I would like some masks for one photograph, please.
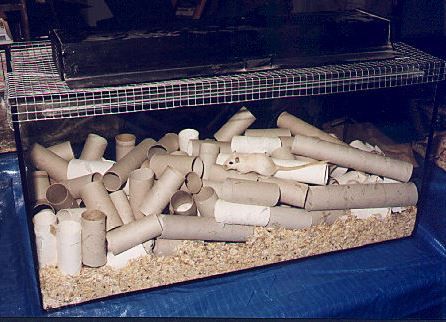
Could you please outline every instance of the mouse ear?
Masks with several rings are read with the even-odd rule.
[[[236,163],[239,163],[240,161],[239,157],[236,157],[235,160]]]

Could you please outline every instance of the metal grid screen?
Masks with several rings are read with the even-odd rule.
[[[13,122],[18,122],[90,116],[204,105],[241,102],[277,98],[318,95],[403,86],[442,81],[445,76],[445,62],[407,45],[402,43],[394,44],[399,56],[395,59],[307,68],[281,69],[222,76],[194,78],[110,87],[71,90],[60,78],[52,58],[52,50],[49,41],[40,41],[12,45],[11,53],[13,72],[7,75],[7,87],[6,96],[9,110]]]

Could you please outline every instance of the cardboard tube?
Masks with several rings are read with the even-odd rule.
[[[123,224],[118,212],[102,182],[91,182],[83,187],[81,190],[81,197],[84,203],[88,210],[94,210],[94,209],[102,211],[107,216],[106,223],[106,227],[107,231],[120,226]]]
[[[155,242],[155,240],[153,239],[151,239],[143,243],[142,244],[142,245],[147,255],[148,254],[153,254],[153,250]]]
[[[280,128],[285,128],[290,129],[291,133],[295,136],[296,135],[301,135],[318,138],[322,140],[337,144],[346,145],[346,144],[337,138],[325,132],[302,120],[298,118],[293,115],[286,112],[282,112],[279,116],[277,120],[277,126]]]
[[[153,170],[149,169],[137,169],[132,172],[129,177],[129,202],[135,219],[139,219],[144,217],[144,214],[141,213],[139,209],[141,205],[144,198],[148,192],[153,186],[154,182],[154,174]]]
[[[81,215],[88,209],[84,208],[71,208],[67,209],[62,209],[58,211],[56,215],[58,223],[62,222],[63,221],[75,221],[81,223]]]
[[[190,172],[186,175],[185,180],[185,185],[187,189],[190,193],[195,194],[199,193],[202,188],[203,184],[203,183],[200,177],[197,173],[193,172]]]
[[[245,130],[249,128],[256,119],[253,114],[252,114],[244,107],[243,107],[229,119],[214,135],[215,139],[222,142],[230,142],[234,136],[241,135]]]
[[[135,146],[136,140],[136,136],[132,134],[126,133],[122,133],[124,134],[119,134],[115,136],[115,151],[116,161],[118,161],[121,159],[131,151]]]
[[[243,204],[265,206],[274,206],[279,202],[280,194],[279,186],[275,183],[264,182],[260,182],[238,179],[231,179],[229,178],[224,181],[219,197],[226,201]]]
[[[199,156],[200,151],[201,147],[201,142],[203,141],[192,139],[194,140],[189,140],[187,148],[187,155],[192,156]]]
[[[90,133],[88,135],[79,159],[91,161],[96,160],[102,160],[104,153],[108,143],[106,139],[96,134]]]
[[[203,180],[203,186],[205,187],[209,187],[213,189],[219,198],[222,194],[223,182],[208,180]]]
[[[56,217],[52,210],[44,209],[37,213],[33,218],[33,219],[36,247],[38,259],[39,268],[42,268],[46,266],[53,265],[57,265],[57,245],[55,229],[56,223]]]
[[[289,129],[285,128],[269,128],[267,129],[247,129],[244,134],[245,136],[260,137],[291,137],[291,132]]]
[[[114,165],[114,161],[107,160],[103,160],[97,161],[99,160],[89,161],[85,160],[73,159],[68,163],[67,172],[66,176],[68,180],[75,179],[90,174],[99,173],[103,175]]]
[[[162,233],[159,239],[182,240],[194,240],[215,241],[238,242],[243,242],[253,235],[253,227],[242,226],[238,225],[226,225],[221,223],[217,223],[214,218],[191,216],[184,216],[160,215],[160,221],[162,228]]]
[[[114,192],[109,195],[124,225],[131,222],[135,220],[135,218],[131,207],[126,195],[123,190],[119,190]]]
[[[182,156],[187,156],[189,155],[185,152],[181,151],[175,151],[171,153],[170,154],[170,155],[177,156],[177,155]]]
[[[151,215],[156,215],[160,214],[163,210],[169,203],[170,199],[175,192],[179,189],[184,182],[185,178],[184,174],[175,169],[168,166],[162,175],[152,188],[146,195],[143,200],[139,210],[146,216]]]
[[[150,161],[150,166],[158,179],[163,173],[168,166],[174,168],[185,175],[190,172],[195,172],[201,177],[203,173],[204,166],[202,160],[198,157],[189,156],[171,155],[158,155],[153,156]]]
[[[233,156],[233,153],[219,153],[215,162],[215,164],[219,165],[223,165],[227,159],[228,159]]]
[[[106,217],[104,213],[98,210],[86,210],[81,217],[81,226],[82,232],[81,236],[82,250],[82,263],[87,266],[92,267],[100,267],[106,264],[107,260],[106,253]]]
[[[291,148],[286,147],[282,147],[275,150],[271,153],[271,157],[276,159],[289,160],[295,160],[295,158],[293,154],[291,152]]]
[[[188,145],[190,140],[198,140],[199,138],[199,133],[197,130],[193,129],[183,129],[178,133],[179,147],[180,151],[187,152]]]
[[[331,165],[329,166],[330,172],[330,177],[332,178],[336,178],[342,176],[348,172],[348,168],[336,166],[337,165]]]
[[[174,133],[167,133],[157,142],[161,145],[165,147],[168,153],[170,153],[179,150],[179,141],[178,134]]]
[[[82,264],[81,229],[81,224],[74,221],[63,221],[57,225],[56,233],[57,243],[57,251],[58,255],[57,260],[57,265],[62,274],[67,275],[77,275],[80,273]]]
[[[341,185],[350,184],[358,184],[365,183],[368,179],[369,175],[366,174],[362,172],[354,171],[350,171],[346,173],[345,174],[333,179],[333,183]]]
[[[35,167],[39,170],[46,171],[51,178],[57,181],[62,181],[67,179],[67,174],[68,162],[54,153],[37,143],[35,143],[32,148],[30,156],[31,160]]]
[[[203,163],[203,178],[208,180],[212,166],[215,165],[218,154],[219,154],[220,148],[217,144],[212,143],[208,142],[204,142],[201,144],[199,156]]]
[[[49,147],[47,149],[54,153],[63,159],[67,161],[74,159],[74,155],[72,147],[70,141],[66,141]]]
[[[319,185],[323,185],[327,184],[329,173],[328,164],[324,163],[320,163],[309,166],[305,168],[294,170],[280,170],[275,173],[274,177],[283,179],[294,180],[300,182]],[[273,159],[273,162],[278,166],[286,167],[287,168],[305,165],[310,163],[305,161],[295,160],[291,160]]]
[[[166,155],[168,154],[166,148],[161,145],[157,144],[156,144],[149,148],[149,149],[147,153],[147,159],[150,163],[151,158],[156,155]]]
[[[33,171],[32,173],[33,189],[33,201],[35,202],[42,201],[46,201],[46,192],[48,188],[50,185],[50,183],[48,175],[46,171]]]
[[[362,184],[342,185],[318,186],[310,187],[305,206],[305,210],[326,210],[330,209],[334,210],[351,209],[378,208],[390,207],[409,206],[417,205],[418,197],[417,187],[412,183],[399,184],[385,183],[381,184]]]
[[[281,141],[282,147],[285,147],[291,149],[294,141],[294,137],[292,136],[288,137],[279,137]]]
[[[137,245],[159,236],[162,231],[160,223],[157,216],[151,215],[137,220],[107,232],[106,237],[108,244],[108,249],[115,255],[119,254]]]
[[[140,168],[141,169],[146,168],[150,168],[150,160],[145,160],[142,164]]]
[[[104,175],[103,181],[105,186],[108,191],[115,191],[120,189],[124,185],[132,171],[138,169],[147,157],[147,153],[152,146],[157,143],[152,139],[145,139],[121,159],[112,166]]]
[[[60,183],[56,183],[49,186],[46,193],[46,198],[52,207],[57,211],[61,209],[74,208],[78,208],[78,205],[74,197],[70,193],[66,186]]]
[[[179,246],[183,243],[183,240],[175,240],[161,239],[157,239],[156,241],[155,239],[155,244],[153,250],[154,255],[159,257],[166,256],[171,256],[175,255],[178,247]]]
[[[308,212],[303,209],[299,209],[290,207],[271,207],[271,211],[270,220],[267,227],[282,227],[288,229],[301,229],[316,225],[322,223],[325,214],[321,211],[317,212]]]
[[[218,199],[218,197],[215,191],[212,187],[203,187],[199,193],[193,196],[195,202],[201,217],[214,217],[215,204]]]
[[[246,153],[265,153],[270,154],[276,149],[281,147],[281,142],[280,138],[262,137],[255,137],[237,136],[233,136],[231,143],[231,149],[233,152]]]
[[[191,194],[187,192],[181,190],[174,193],[170,200],[170,207],[169,205],[170,214],[174,215],[193,216],[197,216],[197,208],[193,198]]]
[[[282,179],[273,177],[259,177],[259,182],[266,182],[275,183],[279,186],[280,192],[280,202],[285,204],[302,208],[304,207],[307,195],[308,189],[308,185],[291,180]]]
[[[147,254],[142,244],[139,244],[117,255],[113,255],[113,253],[108,251],[107,256],[107,263],[106,265],[115,269],[119,269],[123,268],[127,266],[129,262],[136,259],[147,255]]]
[[[228,178],[249,180],[256,181],[258,181],[257,180],[259,176],[255,173],[248,173],[244,174],[237,172],[239,171],[231,170],[225,170],[223,166],[221,165],[213,165],[210,169],[210,173],[208,177],[208,180],[222,182]]]
[[[270,220],[270,207],[264,206],[254,205],[250,205],[238,203],[234,203],[218,199],[215,205],[215,220],[221,223],[228,224],[254,226],[266,226]]]
[[[95,173],[93,174],[88,174],[83,176],[68,180],[66,180],[62,182],[67,188],[73,197],[76,199],[80,198],[80,190],[81,190],[83,186],[94,181],[101,181],[103,176],[99,173]]]

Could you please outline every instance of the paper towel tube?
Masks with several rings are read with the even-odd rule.
[[[131,207],[126,195],[123,190],[118,190],[110,194],[110,197],[124,225],[125,224],[129,223],[135,220],[135,218]]]
[[[359,171],[363,171],[367,173],[383,176],[403,182],[407,182],[410,178],[412,174],[413,166],[411,163],[394,159],[363,151],[347,146],[342,146],[328,142],[323,141],[319,139],[299,135],[295,137],[292,149],[292,153],[305,156],[319,160],[326,160],[331,163]]]
[[[285,128],[269,128],[267,129],[247,129],[244,134],[245,136],[262,137],[291,137],[291,132],[289,129]]]
[[[299,182],[319,185],[323,185],[327,184],[329,173],[328,164],[324,163],[320,163],[318,164],[310,165],[304,168],[295,170],[280,170],[275,173],[274,177],[283,179],[294,180]],[[273,161],[276,165],[288,168],[300,166],[305,165],[311,163],[306,161],[294,160],[289,160],[275,159],[274,157]]]
[[[36,247],[38,259],[39,268],[42,268],[46,266],[53,265],[57,265],[57,245],[55,228],[56,226],[56,217],[52,210],[44,209],[37,213],[33,218],[33,219]]]
[[[289,229],[301,229],[316,225],[322,223],[325,215],[327,215],[324,212],[320,211],[309,212],[303,209],[299,209],[290,207],[271,207],[271,211],[270,220],[267,227],[281,227]]]
[[[147,254],[142,244],[139,244],[117,255],[113,255],[113,253],[108,251],[107,256],[107,263],[106,265],[113,268],[114,269],[120,269],[126,267],[129,263],[131,261],[136,259],[147,255]]]
[[[96,134],[90,133],[88,135],[79,159],[91,161],[96,160],[102,160],[104,153],[108,143],[106,139]]]
[[[33,164],[37,169],[42,171],[46,171],[51,178],[57,181],[62,181],[67,179],[67,174],[68,162],[54,153],[37,143],[35,143],[32,148],[30,156]]]
[[[73,179],[90,174],[99,173],[102,175],[104,174],[113,166],[115,162],[110,160],[101,160],[89,161],[85,160],[73,159],[68,163],[67,174],[67,180]]]
[[[412,183],[397,184],[389,183],[381,184],[366,184],[338,185],[322,186],[318,187],[314,186],[309,188],[308,194],[305,206],[305,210],[332,210],[353,209],[376,208],[407,206],[411,206],[416,205],[418,198],[418,194],[416,186]]]
[[[63,221],[75,221],[81,223],[81,215],[88,209],[84,208],[71,208],[67,209],[62,209],[58,211],[56,215],[58,223],[62,222]]]
[[[152,139],[145,139],[140,143],[121,159],[112,166],[104,175],[103,181],[105,186],[108,191],[115,191],[120,189],[124,185],[132,171],[138,169],[145,160],[147,158],[147,154],[150,148],[157,143]]]
[[[106,237],[108,244],[108,249],[115,255],[119,254],[137,245],[161,235],[162,229],[157,216],[151,215],[137,220],[107,232]]]
[[[178,133],[179,147],[180,151],[187,152],[188,145],[190,140],[195,140],[199,139],[199,133],[197,130],[193,129],[183,129]]]
[[[98,210],[86,210],[81,217],[81,226],[82,232],[81,236],[82,248],[82,263],[87,266],[92,267],[100,267],[106,264],[107,259],[106,254],[106,217],[104,213]]]
[[[282,147],[272,151],[271,156],[273,158],[287,160],[295,160],[295,156],[291,153],[291,148],[287,147]]]
[[[80,190],[81,190],[83,186],[94,181],[102,181],[102,175],[99,173],[95,173],[93,174],[88,174],[83,176],[68,180],[66,180],[62,182],[67,188],[73,197],[76,199],[80,198]]]
[[[170,204],[169,209],[172,215],[195,216],[197,215],[197,208],[193,198],[191,194],[187,192],[181,190],[174,193],[170,200]]]
[[[242,134],[245,130],[249,128],[256,119],[253,114],[252,114],[244,107],[243,107],[229,119],[214,135],[215,139],[218,141],[226,142],[230,142],[233,137]]]
[[[159,257],[164,256],[171,256],[175,255],[178,247],[179,246],[183,243],[183,240],[176,240],[160,239],[156,239],[155,242],[153,250],[154,255]]]
[[[308,189],[308,185],[291,180],[282,179],[273,177],[259,177],[258,181],[262,182],[266,182],[275,183],[279,186],[280,192],[280,202],[289,205],[302,208],[304,207],[307,195]]]
[[[213,165],[210,169],[210,174],[209,172],[208,180],[214,181],[218,181],[223,182],[226,178],[243,179],[247,180],[258,181],[257,180],[259,176],[255,173],[251,172],[251,173],[242,174],[237,171],[233,170],[225,170],[223,166],[221,165]]]
[[[144,217],[144,214],[141,213],[139,209],[141,205],[144,198],[148,192],[153,186],[154,182],[154,172],[150,169],[146,168],[144,169],[139,169],[135,170],[130,174],[129,179],[129,202],[135,219],[139,219]]]
[[[85,205],[88,210],[99,210],[103,212],[106,216],[106,227],[107,231],[108,231],[123,224],[118,212],[102,182],[98,182],[94,181],[84,186],[81,190],[81,197]]]
[[[184,182],[185,178],[184,174],[175,169],[168,166],[162,175],[149,192],[147,193],[142,202],[139,210],[146,216],[151,215],[156,215],[160,214],[163,210],[169,203],[170,199],[175,192],[179,189]]]
[[[266,206],[250,205],[230,202],[219,199],[215,205],[215,221],[226,224],[242,225],[253,226],[266,226],[270,219],[270,207]]]
[[[198,157],[189,156],[173,155],[163,155],[157,154],[152,157],[150,161],[150,167],[154,172],[156,177],[158,178],[162,175],[165,170],[167,166],[174,168],[179,171],[185,175],[190,172],[195,172],[201,177],[203,174],[203,170],[204,166],[202,160]]]
[[[301,135],[318,138],[325,141],[331,142],[336,144],[347,145],[337,138],[325,132],[302,120],[287,112],[282,112],[279,116],[277,120],[277,126],[281,128],[285,128],[289,129],[293,135]]]
[[[41,201],[46,201],[46,192],[47,190],[50,185],[50,183],[48,175],[46,171],[33,171],[32,173],[33,189],[33,200],[34,202]]]
[[[59,270],[65,275],[77,275],[80,273],[82,264],[81,229],[81,224],[74,221],[63,221],[57,225],[56,233],[57,245],[57,265]]]
[[[190,172],[186,175],[185,180],[185,184],[187,189],[190,193],[195,194],[199,193],[203,185],[202,180],[198,174],[194,172]]]
[[[212,166],[215,165],[218,154],[219,154],[220,148],[219,146],[213,143],[208,142],[204,142],[201,144],[199,156],[203,163],[203,178],[208,180]]]
[[[54,145],[47,148],[49,150],[67,161],[74,159],[74,155],[72,147],[70,141],[66,141],[59,144]]]
[[[220,198],[226,201],[251,205],[268,206],[274,206],[279,202],[280,194],[280,187],[275,183],[250,181],[250,180],[235,179],[227,178],[224,182],[222,186]]]
[[[121,159],[131,151],[135,146],[136,140],[136,136],[132,134],[128,133],[123,133],[115,136],[115,158],[117,162]]]
[[[233,136],[231,143],[231,149],[233,152],[246,153],[265,153],[270,154],[276,149],[281,147],[282,145],[280,138],[274,137],[255,137],[237,136]]]
[[[218,197],[215,191],[212,187],[203,187],[199,193],[193,196],[195,202],[199,211],[201,216],[204,217],[214,217],[215,204],[218,199]]]
[[[214,218],[191,216],[184,216],[160,215],[160,221],[162,228],[162,233],[159,239],[182,240],[193,240],[216,241],[239,242],[243,242],[253,235],[254,231],[252,227],[236,225],[226,225],[221,223],[217,223]]]
[[[52,207],[57,211],[61,209],[74,208],[78,208],[78,205],[74,197],[70,193],[66,186],[60,183],[56,183],[49,186],[46,193],[46,198]]]
[[[165,147],[168,153],[170,153],[179,150],[179,141],[178,134],[174,133],[167,133],[157,142],[161,145]]]

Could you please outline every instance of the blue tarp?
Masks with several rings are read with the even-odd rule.
[[[446,173],[438,169],[434,170],[424,206],[420,214],[417,230],[413,237],[295,261],[209,279],[156,289],[46,312],[41,309],[34,265],[32,260],[31,249],[16,157],[10,154],[0,156],[0,316],[133,316],[218,317],[334,317],[357,318],[446,318]]]

